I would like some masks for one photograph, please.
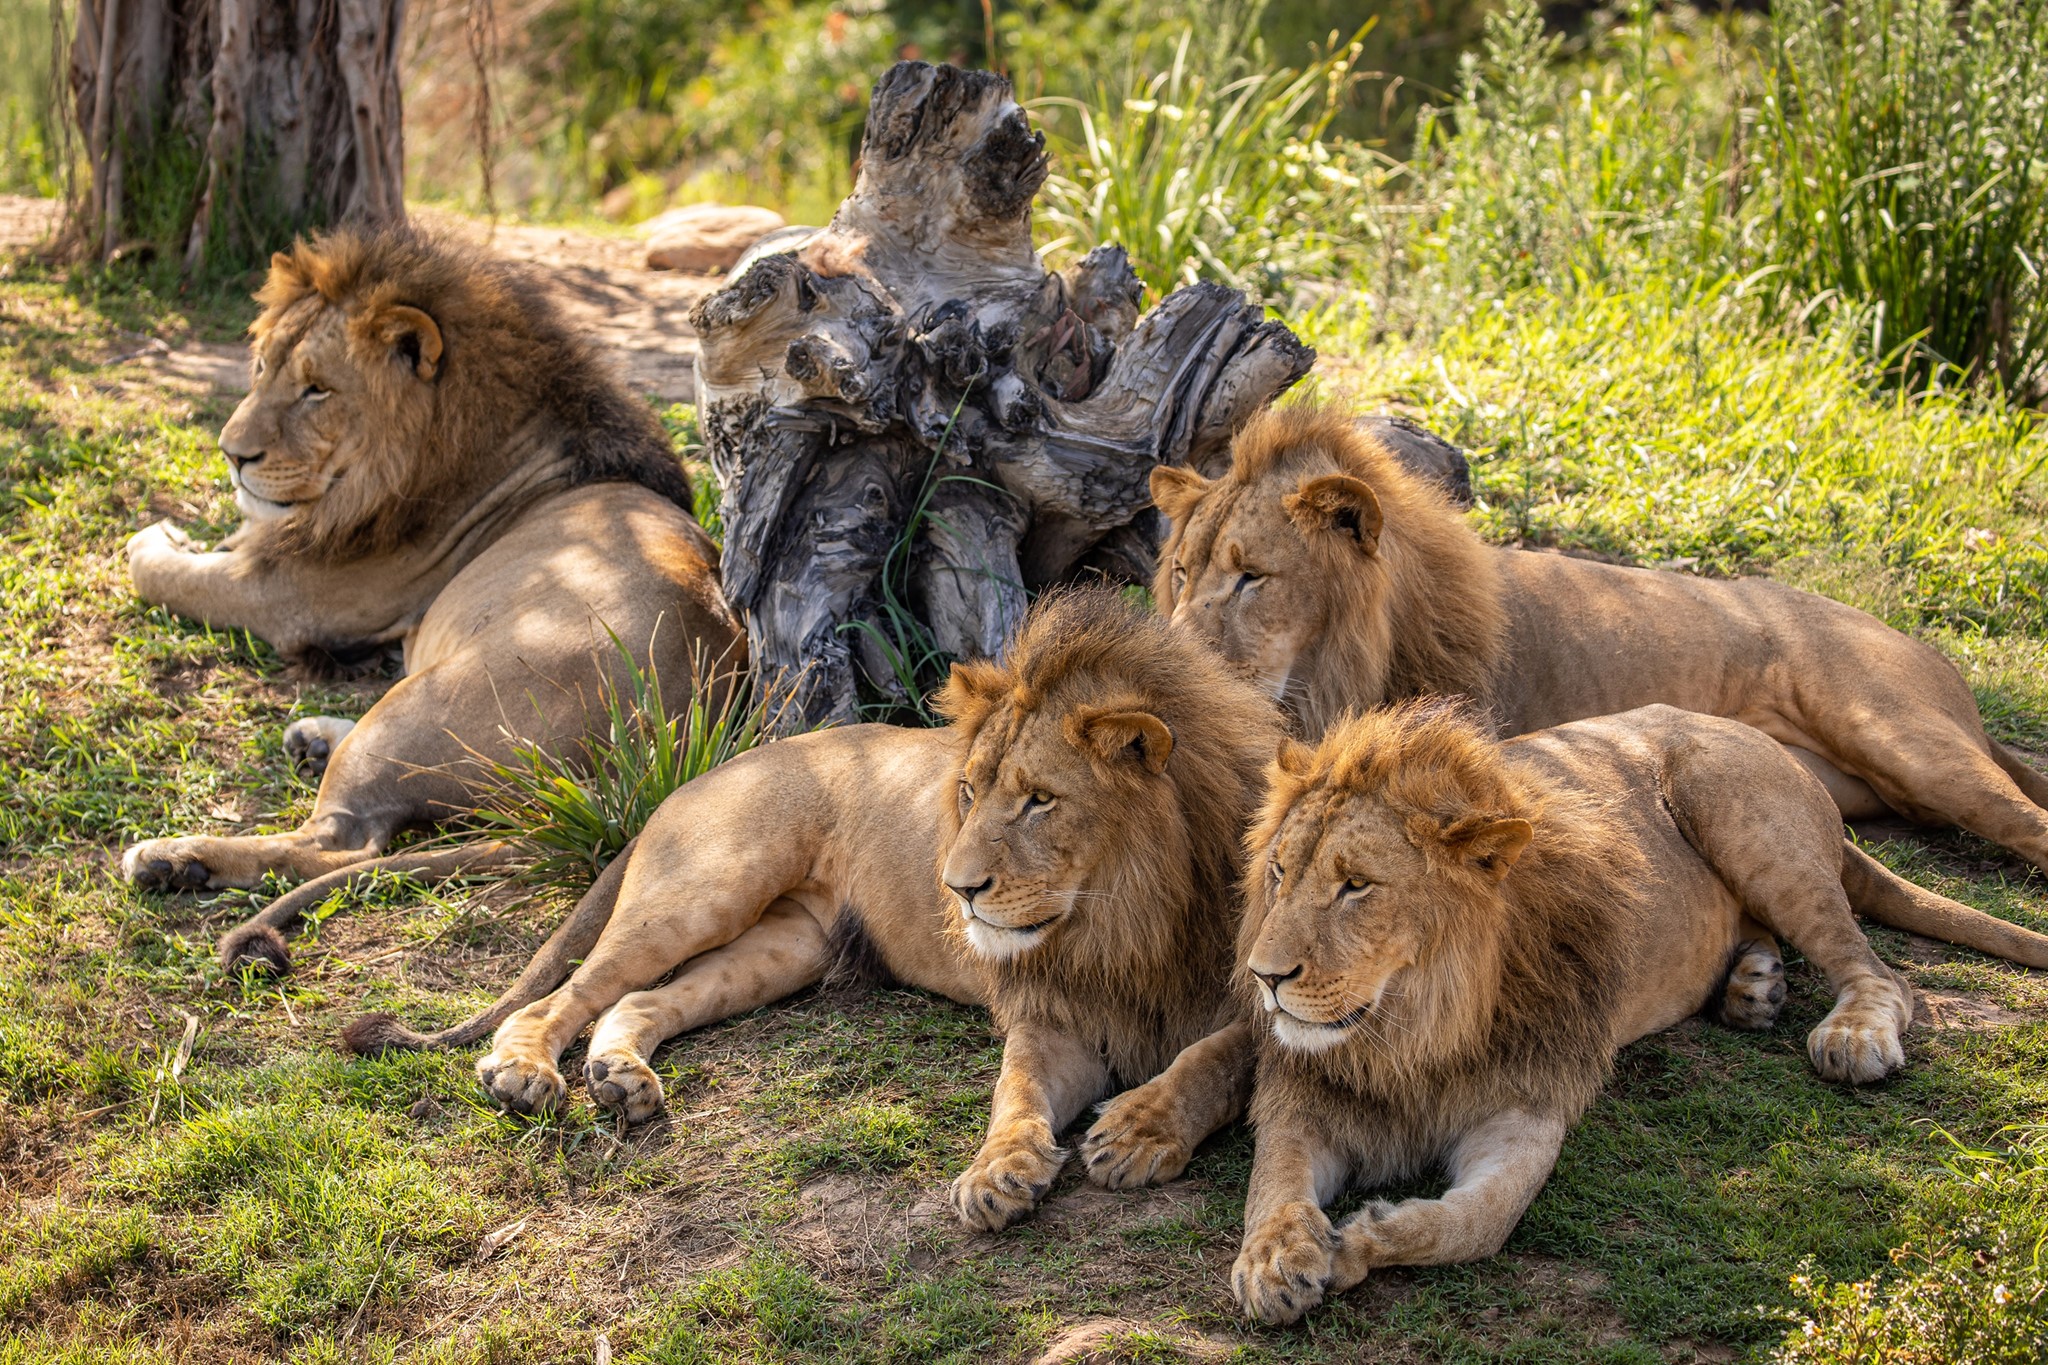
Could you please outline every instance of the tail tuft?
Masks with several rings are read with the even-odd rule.
[[[345,1026],[341,1035],[341,1044],[346,1051],[357,1056],[375,1057],[391,1051],[419,1051],[432,1047],[432,1040],[414,1031],[391,1013],[377,1012],[359,1016]]]
[[[223,968],[229,971],[246,969],[268,976],[282,976],[290,972],[291,960],[289,950],[280,930],[264,923],[252,921],[238,926],[223,935],[218,944],[218,959]]]

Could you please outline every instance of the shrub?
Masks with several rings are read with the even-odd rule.
[[[2048,312],[2040,277],[2048,265],[2048,0],[1783,0],[1773,8],[1773,64],[1761,151],[1770,169],[1777,261],[1785,270],[1784,306],[1807,314],[1832,301],[1869,306],[1873,352],[1908,346],[1903,377],[1920,382],[1947,369],[1994,377],[2011,393],[2037,391],[2048,359]]]

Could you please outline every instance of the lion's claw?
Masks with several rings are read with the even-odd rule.
[[[1080,1151],[1088,1179],[1105,1188],[1115,1190],[1165,1183],[1182,1174],[1194,1153],[1171,1106],[1142,1086],[1112,1100],[1081,1142]]]
[[[1067,1154],[1047,1138],[1040,1142],[1021,1143],[994,1150],[986,1144],[969,1168],[951,1183],[949,1201],[964,1224],[979,1231],[996,1232],[1013,1225],[1034,1210],[1056,1179]]]
[[[1248,1234],[1232,1272],[1232,1290],[1242,1310],[1255,1318],[1275,1326],[1294,1322],[1321,1302],[1333,1275],[1336,1236],[1325,1214],[1310,1205],[1291,1206]]]

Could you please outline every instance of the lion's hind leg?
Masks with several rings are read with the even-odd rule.
[[[661,1083],[648,1060],[667,1038],[770,1004],[820,980],[828,962],[827,934],[808,910],[787,898],[772,902],[759,921],[728,944],[685,962],[666,985],[625,995],[600,1018],[593,1034],[584,1068],[591,1101],[636,1123],[659,1113],[665,1100]]]
[[[1821,1076],[1860,1085],[1878,1080],[1904,1063],[1901,1035],[1911,1020],[1911,996],[1873,951],[1856,920],[1842,882],[1842,842],[1839,815],[1824,790],[1759,734],[1753,744],[1745,732],[1727,731],[1717,743],[1694,743],[1677,748],[1668,774],[1667,797],[1689,841],[1752,919],[1775,931],[1824,971],[1837,998],[1835,1007],[1808,1036],[1808,1055]]]

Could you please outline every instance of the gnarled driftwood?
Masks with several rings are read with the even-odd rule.
[[[860,678],[883,697],[907,701],[898,655],[932,645],[959,656],[995,654],[1023,613],[1026,591],[1095,572],[1142,578],[1160,537],[1146,482],[1154,464],[1187,463],[1214,473],[1234,429],[1308,371],[1314,353],[1236,292],[1210,283],[1178,290],[1140,317],[1141,289],[1120,248],[1100,248],[1062,272],[1048,272],[1032,246],[1030,205],[1047,172],[1043,142],[999,75],[905,61],[874,87],[857,185],[828,226],[782,254],[761,254],[697,308],[699,412],[710,459],[723,487],[725,591],[746,620],[755,662],[767,677],[802,675],[792,723],[853,718]]]

